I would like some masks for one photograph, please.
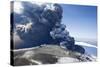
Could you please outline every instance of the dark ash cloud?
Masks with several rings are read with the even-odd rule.
[[[70,36],[68,31],[66,30],[64,29],[66,29],[66,25],[62,24],[61,22],[63,10],[61,6],[58,4],[52,3],[54,4],[48,3],[42,4],[27,2],[14,2],[14,11],[12,11],[12,13],[14,17],[14,34],[16,31],[16,35],[13,36],[17,37],[14,41],[16,43],[14,48],[17,49],[23,48],[27,48],[36,46],[40,46],[42,44],[51,44],[66,45],[67,48],[72,50],[72,49],[74,50],[73,46],[74,47],[78,47],[74,45],[75,41],[73,37]],[[23,43],[18,43],[16,42],[20,42],[23,41]],[[18,36],[20,38],[18,41]]]

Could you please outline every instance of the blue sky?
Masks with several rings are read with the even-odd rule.
[[[60,6],[64,7],[63,8],[63,14],[62,23],[65,24],[66,24],[66,28],[70,33],[70,35],[76,38],[81,38],[96,39],[97,37],[97,7],[95,6],[87,6],[83,5],[85,6],[81,5],[68,5],[64,4]]]

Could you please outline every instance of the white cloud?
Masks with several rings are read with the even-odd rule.
[[[83,46],[92,47],[97,48],[97,47],[91,44],[90,44],[83,42],[75,42],[75,44]]]
[[[22,2],[14,2],[14,12],[19,13],[17,14],[21,14],[23,11],[23,7],[21,3]]]

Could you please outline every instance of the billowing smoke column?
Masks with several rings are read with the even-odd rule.
[[[14,36],[16,37],[17,35],[22,42],[17,44],[17,43],[15,43],[15,47],[13,48],[17,49],[22,48],[27,48],[36,46],[40,46],[42,44],[53,44],[64,45],[70,50],[74,50],[78,51],[82,53],[84,53],[84,49],[82,47],[75,45],[74,46],[75,41],[73,37],[69,36],[69,33],[66,29],[65,31],[66,26],[63,24],[61,22],[63,10],[61,6],[57,4],[52,4],[46,3],[46,4],[25,2],[14,2],[14,12],[13,10],[12,14],[14,17]],[[14,41],[16,42],[16,38],[13,39],[15,39]],[[81,48],[83,49],[80,49]],[[79,49],[81,50],[78,50]]]

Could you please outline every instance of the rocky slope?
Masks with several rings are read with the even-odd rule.
[[[61,63],[76,62],[84,62],[93,61],[97,61],[94,59],[97,59],[92,57],[92,56],[85,54],[81,54],[81,53],[69,50],[61,46],[53,45],[40,45],[42,46],[36,47],[23,49],[13,50],[14,54],[14,63],[15,67],[17,64],[17,66],[26,65],[32,65],[47,64],[54,64]]]

